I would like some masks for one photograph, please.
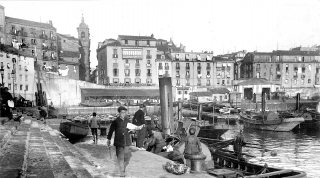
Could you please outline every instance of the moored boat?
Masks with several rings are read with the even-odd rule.
[[[60,125],[59,129],[61,133],[70,139],[80,139],[86,136],[87,136],[89,130],[89,126],[88,128],[87,124],[79,122],[71,122],[67,121],[65,122],[61,122]]]
[[[80,103],[81,106],[90,107],[105,107],[113,105],[113,102],[103,102],[101,103]]]
[[[266,164],[265,165],[261,165],[245,162],[247,161],[239,161],[235,156],[230,153],[227,153],[223,151],[217,150],[212,147],[208,147],[211,153],[212,161],[213,159],[215,169],[226,169],[234,172],[235,175],[246,178],[263,178],[267,177],[278,178],[305,178],[307,174],[306,173],[302,171],[298,171],[290,169],[285,169],[270,167]],[[206,171],[210,174],[214,174],[214,169],[210,169]]]
[[[276,131],[290,131],[299,124],[304,121],[303,117],[298,117],[280,118],[278,114],[275,112],[270,111],[258,112],[250,111],[246,110],[240,113],[240,119],[243,123],[245,127],[259,130]]]

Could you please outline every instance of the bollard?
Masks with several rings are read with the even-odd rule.
[[[100,136],[105,136],[107,133],[107,128],[103,127],[101,127],[100,130]]]
[[[203,167],[204,167],[204,161],[206,158],[206,157],[203,153],[199,153],[197,154],[185,155],[186,160],[187,159],[190,159],[191,163],[191,168],[190,172],[193,173],[197,174],[198,173],[204,173],[206,172]]]

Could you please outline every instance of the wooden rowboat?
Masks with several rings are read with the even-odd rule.
[[[105,107],[113,105],[113,102],[104,102],[102,103],[80,103],[81,106],[88,107]]]
[[[237,175],[240,177],[247,178],[264,178],[268,177],[277,178],[305,178],[307,174],[306,173],[302,171],[298,171],[290,169],[282,169],[278,168],[270,167],[266,164],[265,165],[261,165],[250,163],[244,161],[240,161],[233,155],[229,153],[227,153],[223,151],[216,150],[212,147],[209,147],[210,152],[211,150],[212,160],[213,160],[215,169],[226,169],[232,171]],[[210,174],[214,174],[214,169],[210,169],[206,171]]]
[[[61,122],[60,125],[59,130],[60,128],[60,132],[70,139],[79,139],[83,138],[88,135],[89,127],[87,126],[88,125],[83,123],[69,122]]]

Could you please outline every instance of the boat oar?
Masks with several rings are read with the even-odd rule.
[[[245,147],[252,148],[261,149],[265,151],[273,151],[265,148],[251,146],[245,145]]]

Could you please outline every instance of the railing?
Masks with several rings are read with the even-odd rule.
[[[130,73],[125,73],[125,76],[130,76]]]
[[[207,65],[206,70],[211,70],[211,67],[208,67]]]
[[[146,67],[150,68],[151,66],[151,64],[146,64]]]
[[[169,70],[169,66],[165,66],[165,70]]]
[[[113,58],[118,58],[118,55],[117,54],[113,54]]]
[[[180,68],[180,66],[176,66],[176,69],[179,70]]]
[[[127,69],[128,67],[129,69],[130,65],[129,63],[125,63],[124,65]]]
[[[163,69],[163,66],[160,66],[158,67],[160,71],[161,70]]]
[[[190,70],[190,66],[186,66],[186,70]]]
[[[180,75],[176,75],[176,78],[180,78]]]
[[[138,63],[136,63],[135,66],[136,68],[140,68],[140,64]]]
[[[152,73],[147,73],[147,76],[152,76]]]
[[[201,70],[201,66],[197,66],[197,69],[200,70]]]

